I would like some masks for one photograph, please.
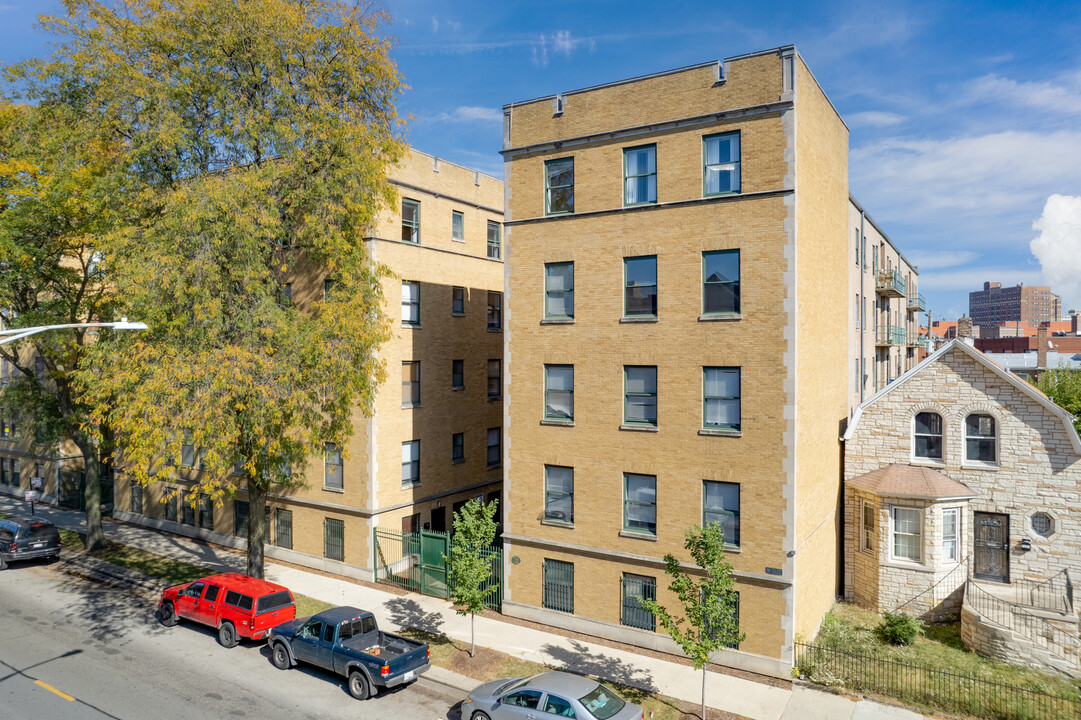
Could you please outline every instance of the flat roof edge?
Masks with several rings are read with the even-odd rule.
[[[888,235],[850,192],[849,195],[849,200],[864,217],[878,232],[897,253],[902,260],[912,269],[914,274],[919,275],[917,267],[910,262]]]
[[[709,67],[720,67],[720,77],[724,77],[723,69],[725,64],[734,61],[784,52],[795,48],[794,44],[789,44],[769,49],[727,57],[722,60],[714,60],[614,81],[543,96],[527,100],[511,102],[503,105],[504,110],[557,98],[621,85]]]

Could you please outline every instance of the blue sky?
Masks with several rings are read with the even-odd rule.
[[[988,280],[1051,286],[1069,308],[1081,308],[1081,43],[1081,2],[958,3],[945,0],[882,3],[830,2],[741,3],[525,0],[517,2],[385,0],[397,46],[393,54],[411,89],[400,99],[399,112],[411,115],[408,140],[420,149],[501,177],[502,104],[787,44],[795,44],[850,128],[850,190],[912,263],[920,267],[920,285],[936,318],[953,319],[967,310],[967,293]],[[48,38],[34,28],[35,15],[60,3],[0,0],[0,63],[48,52]]]

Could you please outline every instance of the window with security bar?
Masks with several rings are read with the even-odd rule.
[[[292,536],[292,511],[280,508],[275,512],[276,528],[276,546],[292,550],[293,543]]]
[[[344,521],[337,519],[329,518],[325,518],[324,525],[325,534],[324,543],[324,556],[329,559],[340,561],[344,561]]]
[[[543,569],[543,608],[574,614],[574,563],[549,559],[545,559]]]
[[[622,590],[621,595],[622,601],[621,624],[628,626],[653,631],[655,630],[655,617],[641,606],[641,599],[656,599],[656,578],[624,573],[621,580]]]

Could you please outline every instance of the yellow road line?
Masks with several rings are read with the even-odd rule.
[[[40,680],[36,680],[35,684],[42,687],[47,690],[69,701],[74,701],[75,698],[47,684]]]

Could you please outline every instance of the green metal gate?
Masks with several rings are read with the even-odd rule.
[[[402,533],[376,527],[373,533],[374,573],[376,582],[387,582],[411,591],[445,599],[449,597],[450,591],[446,563],[442,557],[450,553],[451,533],[425,530],[414,533]],[[491,546],[481,553],[491,562],[492,577],[485,586],[496,588],[490,595],[487,605],[496,609],[501,608],[503,584],[503,556],[501,547]]]
[[[450,535],[446,533],[422,530],[420,534],[420,568],[421,592],[427,595],[443,598],[448,598],[447,571],[446,563],[443,558],[444,554],[449,554],[449,545]]]

